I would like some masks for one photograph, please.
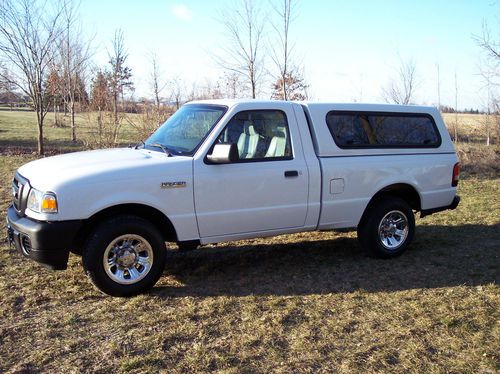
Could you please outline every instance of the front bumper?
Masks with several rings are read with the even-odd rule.
[[[82,225],[82,221],[78,220],[54,222],[46,222],[36,221],[27,217],[22,217],[18,216],[13,206],[9,206],[7,213],[7,230],[9,243],[14,244],[16,248],[22,255],[49,267],[54,270],[62,270],[66,269],[70,250],[74,245],[76,236]]]

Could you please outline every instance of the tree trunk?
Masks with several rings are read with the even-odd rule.
[[[38,153],[40,156],[44,155],[44,148],[43,129],[43,120],[44,120],[42,111],[40,108],[36,108],[38,131]]]
[[[488,112],[486,123],[486,146],[489,146],[490,144],[490,115]]]
[[[117,93],[114,93],[113,96],[113,105],[114,123],[116,127],[118,124],[118,110],[117,105],[118,97]]]
[[[286,83],[286,76],[284,75],[283,74],[282,79],[283,100],[286,101],[288,100],[287,94]]]
[[[118,123],[114,128],[113,140],[113,144],[116,144],[118,140],[119,130],[120,126]]]
[[[98,109],[98,129],[99,141],[99,145],[101,145],[102,139],[102,114],[100,106]]]
[[[72,142],[76,142],[77,140],[76,135],[75,116],[75,105],[74,101],[71,101],[70,104],[71,125],[72,135]]]
[[[455,108],[455,112],[454,129],[454,135],[453,139],[456,144],[458,141],[458,112],[457,108]]]
[[[54,119],[54,126],[57,126],[57,120],[56,103],[56,98],[54,97],[53,103]]]
[[[155,102],[158,113],[160,110],[160,101],[159,96],[157,92],[155,92]]]
[[[44,142],[43,133],[44,111],[44,105],[43,98],[40,93],[42,92],[41,82],[39,85],[35,86],[35,92],[36,90],[35,98],[33,102],[37,117],[38,137],[38,153],[40,156],[44,155]]]

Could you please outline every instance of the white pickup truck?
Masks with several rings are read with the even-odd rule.
[[[454,148],[439,112],[432,107],[350,104],[301,103],[273,101],[235,101],[217,100],[192,102],[185,105],[166,121],[149,139],[132,148],[100,150],[61,155],[30,162],[17,170],[12,184],[13,200],[7,215],[9,239],[23,255],[55,269],[66,269],[70,251],[81,254],[84,268],[93,283],[104,293],[117,296],[135,295],[152,288],[163,272],[166,258],[166,242],[177,242],[182,249],[212,243],[314,230],[357,228],[361,245],[373,254],[386,258],[399,256],[412,241],[415,229],[414,210],[423,216],[457,206],[460,200],[456,193],[460,168]]]

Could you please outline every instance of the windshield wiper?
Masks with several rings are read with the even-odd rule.
[[[172,155],[172,153],[167,147],[160,143],[157,142],[148,144],[149,146],[156,147],[162,149],[163,152],[169,157],[173,156]]]
[[[139,149],[140,146],[142,146],[142,148],[145,148],[145,142],[141,140],[141,141],[134,146],[134,149]]]

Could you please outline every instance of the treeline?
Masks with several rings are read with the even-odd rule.
[[[96,112],[95,125],[98,139],[109,138],[116,142],[126,112],[137,112],[147,115],[146,122],[151,123],[150,130],[159,124],[184,102],[192,99],[257,97],[265,85],[272,91],[269,97],[287,100],[302,100],[307,98],[307,84],[301,74],[301,67],[293,62],[289,37],[290,24],[295,15],[295,0],[268,0],[274,13],[262,18],[261,3],[250,0],[239,0],[232,9],[226,11],[220,21],[224,25],[229,36],[226,44],[233,46],[214,57],[223,69],[224,73],[216,83],[194,84],[190,86],[180,78],[164,79],[160,69],[161,65],[154,54],[150,56],[151,72],[149,79],[151,91],[147,97],[138,99],[134,97],[133,71],[128,65],[128,56],[123,31],[117,30],[114,36],[107,66],[95,66],[92,61],[91,41],[85,37],[79,17],[77,3],[70,0],[49,2],[41,0],[1,0],[0,5],[0,101],[11,107],[28,105],[36,112],[38,132],[38,153],[44,154],[44,126],[48,112],[53,113],[55,126],[65,125],[68,121],[71,128],[71,140],[76,142],[78,137],[75,116],[76,112]],[[266,64],[274,64],[274,72],[269,68]],[[273,47],[266,47],[266,43],[271,41]]]
[[[44,140],[43,131],[47,113],[53,113],[53,122],[56,126],[69,125],[71,129],[71,141],[79,140],[75,116],[77,112],[87,113],[95,134],[95,146],[111,145],[117,141],[122,124],[127,120],[123,113],[140,113],[143,117],[139,129],[146,135],[153,130],[184,102],[197,99],[224,98],[264,97],[281,100],[304,100],[308,98],[309,85],[303,75],[303,68],[294,58],[294,41],[290,39],[290,31],[297,16],[296,3],[300,0],[237,0],[223,11],[219,21],[225,30],[220,49],[211,56],[223,72],[217,82],[188,83],[177,77],[166,79],[160,68],[162,65],[154,53],[149,56],[149,93],[139,99],[135,97],[133,69],[129,66],[124,34],[120,29],[114,33],[106,66],[94,66],[90,38],[86,37],[78,13],[77,1],[1,0],[0,5],[0,102],[12,107],[28,105],[36,112],[38,133],[38,153],[44,154]],[[404,61],[382,93],[387,102],[412,105],[417,84],[415,61]],[[489,58],[487,71],[489,92],[488,113],[498,113],[499,101],[494,91],[498,77],[499,58],[498,45],[486,32],[475,40]],[[448,113],[455,113],[456,107],[441,106],[441,111]],[[459,113],[482,113],[477,109],[469,109]],[[263,9],[264,2],[269,6]]]
[[[450,113],[469,114],[486,114],[486,112],[482,110],[470,108],[470,109],[464,108],[466,109],[460,110],[455,110],[455,108],[441,105],[440,107],[440,111],[443,113]]]

